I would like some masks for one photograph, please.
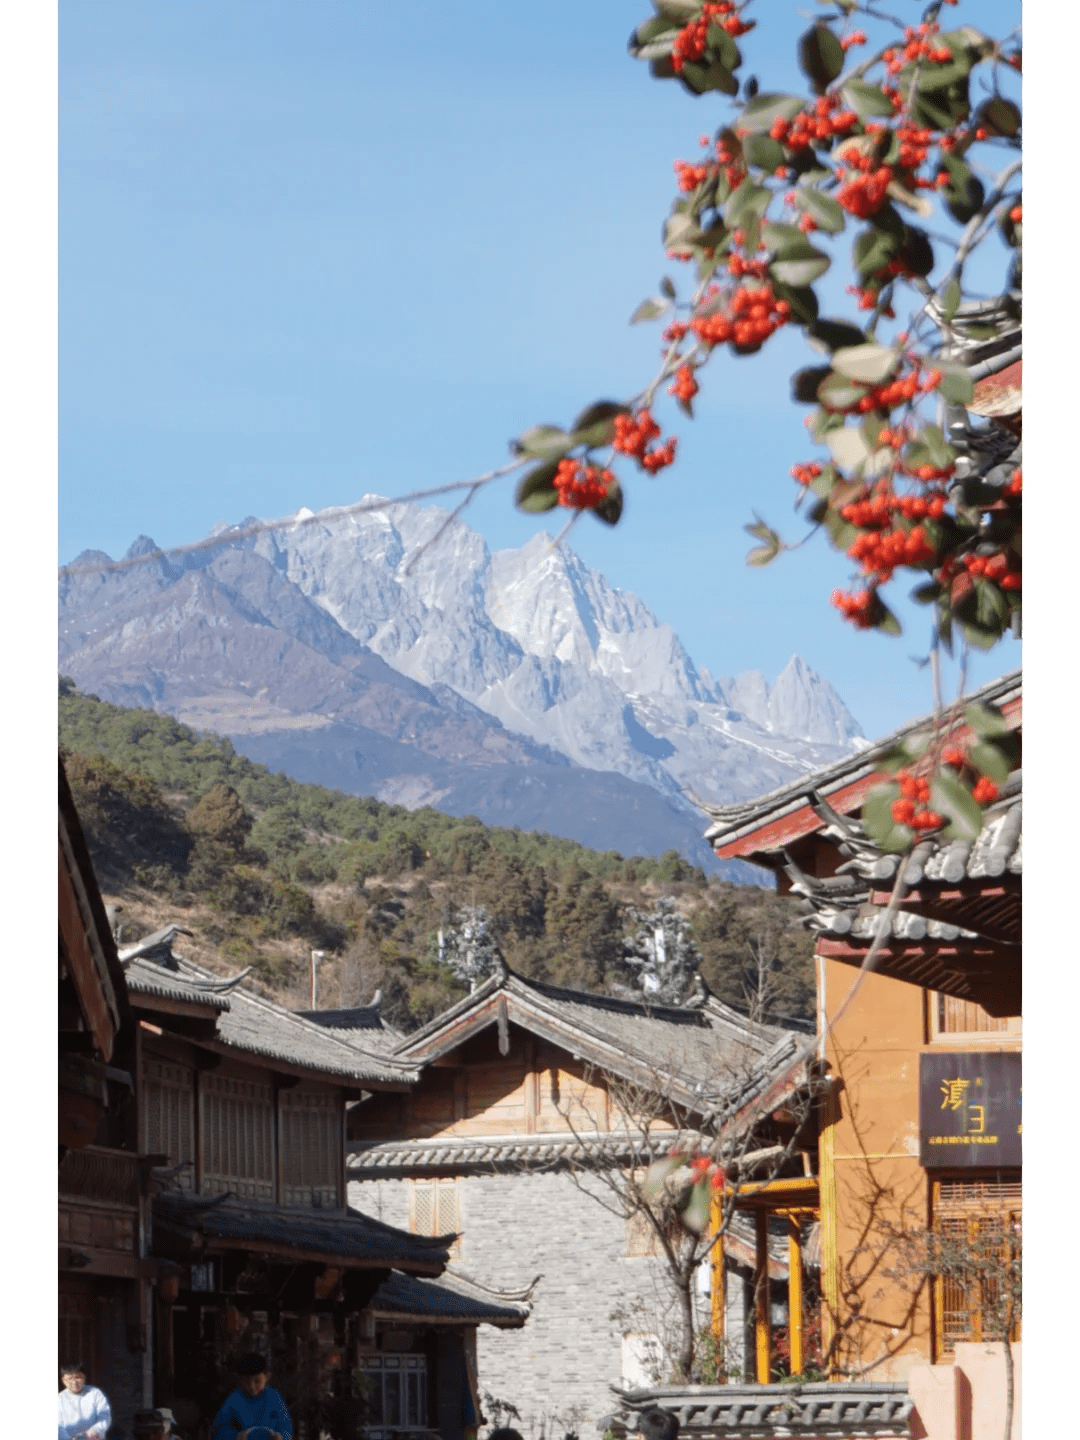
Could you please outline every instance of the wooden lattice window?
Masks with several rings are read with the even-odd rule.
[[[282,1203],[291,1204],[336,1206],[339,1202],[339,1179],[342,1163],[343,1132],[340,1100],[335,1092],[311,1092],[295,1089],[281,1092],[279,1099],[279,1138],[282,1178]]]
[[[999,1181],[960,1179],[934,1182],[934,1230],[941,1239],[942,1254],[949,1268],[934,1281],[935,1337],[936,1358],[942,1361],[953,1354],[958,1343],[999,1340],[1010,1315],[1013,1319],[1009,1338],[1020,1339],[1019,1296],[1019,1264],[1022,1228],[1022,1191],[1019,1179]]]
[[[1021,1017],[993,1017],[976,1002],[936,992],[931,995],[931,1033],[934,1038],[945,1036],[998,1034],[1021,1035]]]
[[[212,1075],[203,1078],[200,1088],[200,1116],[203,1150],[202,1190],[206,1193],[228,1192],[259,1199],[274,1200],[274,1115],[273,1094],[269,1084]]]
[[[457,1178],[450,1177],[427,1180],[414,1180],[410,1182],[410,1232],[431,1237],[452,1234],[457,1236],[450,1248],[451,1259],[460,1259],[462,1251],[460,1206]]]
[[[360,1357],[358,1373],[361,1381],[357,1387],[365,1398],[368,1418],[364,1433],[368,1440],[390,1440],[403,1432],[427,1430],[427,1369],[425,1356],[408,1354],[381,1354]]]
[[[61,1279],[58,1298],[58,1364],[80,1360],[87,1368],[87,1380],[95,1384],[99,1380],[97,1345],[98,1326],[96,1320],[94,1298],[88,1283]]]
[[[192,1189],[194,1184],[194,1141],[193,1072],[188,1068],[156,1059],[147,1059],[144,1069],[144,1153],[167,1155],[170,1168],[186,1161],[190,1162],[187,1168],[178,1172],[173,1183],[184,1189]]]

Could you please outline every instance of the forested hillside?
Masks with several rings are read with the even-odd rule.
[[[184,952],[221,971],[250,965],[264,986],[287,1004],[305,1003],[310,948],[328,953],[319,978],[321,1005],[362,1003],[381,988],[386,1017],[404,1029],[413,1028],[464,992],[464,986],[439,958],[438,935],[482,907],[507,962],[526,975],[599,991],[613,987],[634,910],[647,912],[666,895],[689,920],[705,981],[722,999],[745,1010],[752,995],[762,996],[770,1016],[808,1017],[813,1011],[811,942],[774,891],[710,880],[672,851],[657,859],[598,853],[553,836],[487,827],[473,817],[454,818],[429,808],[415,811],[291,780],[237,754],[229,740],[199,733],[155,711],[122,709],[76,691],[71,681],[60,680],[60,747],[103,891],[122,903],[123,942],[173,921],[193,932]]]

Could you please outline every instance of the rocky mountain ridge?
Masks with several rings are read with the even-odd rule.
[[[480,535],[435,507],[389,505],[362,513],[300,511],[289,523],[251,536],[223,527],[212,546],[170,559],[142,536],[127,554],[138,563],[110,571],[106,557],[89,551],[61,573],[60,669],[113,703],[164,709],[191,725],[230,735],[244,753],[303,778],[413,806],[429,804],[496,823],[534,826],[626,853],[675,847],[700,860],[701,817],[684,792],[720,801],[761,793],[844,753],[860,740],[860,729],[828,682],[795,656],[771,687],[757,671],[714,679],[636,596],[616,589],[570,550],[540,533],[520,548],[491,552]]]

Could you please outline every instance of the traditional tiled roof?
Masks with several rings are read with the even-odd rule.
[[[905,1383],[834,1383],[702,1386],[668,1386],[634,1390],[614,1390],[622,1403],[618,1412],[597,1421],[597,1429],[623,1435],[633,1430],[635,1413],[655,1405],[674,1414],[680,1422],[680,1435],[699,1440],[735,1436],[750,1440],[784,1436],[823,1437],[908,1437],[912,1402]]]
[[[350,1173],[367,1176],[367,1172],[406,1174],[421,1171],[467,1171],[477,1167],[483,1170],[558,1169],[581,1161],[586,1155],[596,1159],[625,1161],[641,1153],[643,1141],[640,1133],[620,1132],[589,1132],[578,1137],[564,1133],[552,1135],[456,1136],[445,1139],[371,1142],[354,1140],[347,1143]]]
[[[410,1234],[350,1208],[330,1210],[296,1206],[281,1206],[226,1194],[210,1197],[169,1190],[152,1200],[153,1246],[158,1253],[174,1247],[177,1242],[197,1249],[200,1243],[237,1248],[330,1262],[337,1260],[354,1267],[392,1266],[418,1274],[440,1275],[449,1258],[448,1247],[454,1236],[429,1237]]]
[[[369,1052],[387,1054],[401,1044],[404,1035],[386,1023],[381,1013],[379,993],[369,1005],[336,1009],[300,1010],[292,1012],[334,1033],[334,1038]]]
[[[376,1317],[416,1323],[470,1325],[485,1323],[501,1328],[521,1328],[531,1314],[529,1299],[533,1286],[524,1291],[508,1293],[489,1289],[461,1274],[448,1272],[434,1280],[422,1280],[395,1270],[375,1293],[370,1306]]]
[[[512,1023],[557,1044],[590,1063],[633,1081],[660,1080],[684,1100],[698,1099],[721,1084],[725,1090],[752,1089],[766,1083],[792,1046],[792,1033],[775,1026],[754,1024],[700,988],[696,1000],[679,1008],[577,991],[522,977],[505,966],[472,993],[401,1042],[394,1053],[401,1058],[424,1064],[454,1049],[470,1035],[494,1023],[502,1029]]]
[[[240,985],[247,971],[225,980],[173,952],[172,945],[178,927],[167,927],[138,946],[121,953],[131,994],[153,996],[203,1005],[218,1016],[214,1039],[218,1043],[325,1075],[339,1076],[363,1084],[407,1084],[416,1078],[417,1068],[406,1061],[366,1049]]]
[[[862,804],[861,782],[871,783],[882,758],[906,737],[933,724],[934,717],[930,715],[908,723],[854,754],[793,781],[757,799],[726,805],[702,804],[713,821],[704,837],[716,848],[727,852],[740,840],[817,802],[851,792],[852,802],[843,806],[845,810]],[[989,703],[1002,707],[1019,700],[1022,693],[1021,670],[1016,670],[980,688],[966,697],[969,702]]]

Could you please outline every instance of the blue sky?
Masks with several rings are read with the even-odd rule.
[[[728,102],[653,81],[624,51],[630,28],[650,11],[647,0],[551,0],[542,6],[466,0],[374,6],[363,0],[61,0],[60,561],[94,547],[119,556],[140,532],[167,546],[197,539],[219,521],[278,515],[463,479],[501,463],[508,439],[534,421],[566,422],[589,400],[632,394],[655,368],[658,328],[627,326],[628,315],[665,272],[684,279],[662,253],[658,232],[674,191],[672,159],[695,157],[697,137],[727,114]],[[900,640],[851,631],[827,604],[847,566],[817,541],[764,571],[746,569],[744,524],[755,509],[793,534],[791,463],[812,457],[786,378],[811,355],[795,332],[779,334],[757,358],[713,360],[693,424],[665,408],[661,416],[680,437],[680,463],[656,481],[630,476],[626,519],[612,532],[585,517],[571,539],[578,553],[675,627],[695,659],[717,674],[758,667],[771,679],[794,652],[830,678],[871,736],[930,707],[929,683],[909,658],[926,652],[926,615],[909,606]],[[759,30],[744,40],[745,68],[770,89],[797,85],[792,40],[810,6],[761,0]],[[544,522],[514,513],[507,484],[481,495],[464,517],[495,547],[521,544]],[[1015,24],[1016,6],[983,0],[953,13],[996,32]],[[1011,641],[971,665],[977,682],[1019,664],[1019,646]],[[839,281],[828,309],[842,311]]]

